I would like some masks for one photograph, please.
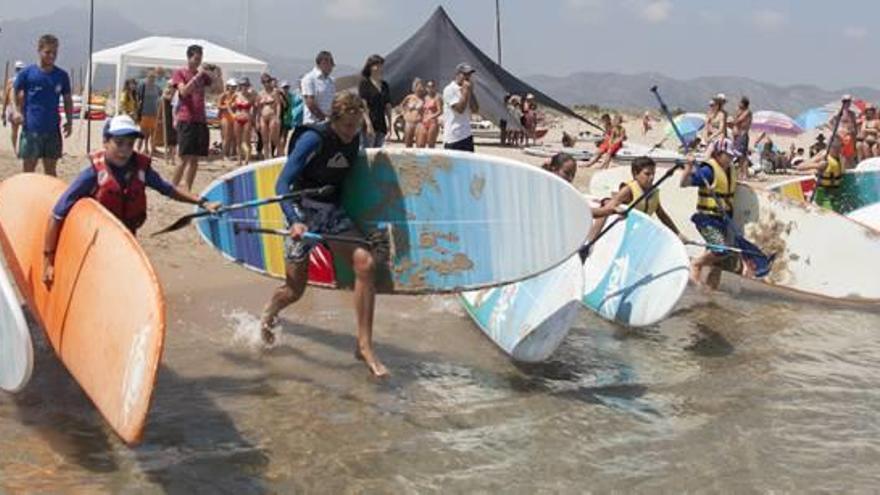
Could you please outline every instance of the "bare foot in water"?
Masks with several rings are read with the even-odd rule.
[[[269,345],[273,345],[275,342],[275,337],[272,328],[276,326],[278,320],[274,317],[268,318],[265,315],[261,321],[261,334],[264,344]]]
[[[375,356],[371,350],[362,350],[359,348],[355,350],[355,357],[365,363],[372,374],[378,378],[385,378],[391,375],[387,369]]]

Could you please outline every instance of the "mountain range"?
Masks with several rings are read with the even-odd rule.
[[[670,107],[693,111],[704,111],[710,97],[719,92],[725,93],[733,106],[742,94],[750,97],[753,109],[781,111],[793,116],[806,109],[837,100],[845,93],[874,102],[880,101],[880,89],[858,87],[829,90],[810,85],[783,86],[742,77],[704,77],[682,80],[655,73],[622,74],[584,71],[564,76],[526,75],[524,80],[567,105],[595,105],[605,108],[639,110],[657,107],[649,87],[657,84]],[[74,76],[86,66],[88,47],[88,11],[80,8],[64,8],[51,14],[24,20],[0,21],[0,61],[19,59],[30,61],[35,59],[36,41],[42,33],[51,32],[60,38],[61,46],[58,64],[71,71]],[[150,33],[117,11],[105,8],[96,14],[95,51],[152,35],[160,35],[209,39],[213,42],[236,49],[240,44],[215,31]],[[314,66],[310,55],[293,56],[274,53],[253,46],[247,54],[268,62],[272,73],[283,79],[295,80]],[[95,77],[95,88],[104,89],[112,86],[114,74],[110,69],[102,68]],[[356,68],[339,64],[334,75],[341,76],[357,73]]]

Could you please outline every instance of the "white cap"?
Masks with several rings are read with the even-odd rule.
[[[140,127],[136,124],[130,116],[126,115],[118,115],[106,121],[103,131],[104,137],[120,137],[124,136],[139,137],[143,137]]]
[[[236,86],[238,85],[238,81],[234,78],[229,78],[226,82],[225,84],[228,86]]]
[[[719,93],[715,95],[714,100],[723,101],[727,102],[726,95],[723,93]]]
[[[850,94],[846,94],[842,96],[841,101],[852,101],[853,98],[852,97]]]
[[[21,69],[25,68],[25,64],[23,61],[17,60],[14,63],[14,68],[17,69]]]

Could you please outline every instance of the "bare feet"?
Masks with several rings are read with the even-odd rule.
[[[261,321],[261,334],[263,342],[267,345],[273,345],[275,342],[275,336],[273,332],[272,333],[272,328],[276,326],[277,322],[277,318],[264,315]]]
[[[698,287],[704,286],[701,280],[701,270],[699,267],[691,265],[689,272],[689,279],[691,283]]]
[[[375,356],[371,349],[365,349],[357,348],[354,354],[357,359],[363,361],[374,376],[378,378],[385,378],[390,376],[390,372],[385,367]]]

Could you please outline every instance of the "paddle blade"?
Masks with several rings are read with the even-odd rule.
[[[735,238],[735,243],[738,248],[742,250],[741,255],[746,263],[750,264],[756,277],[761,278],[767,276],[770,272],[772,268],[772,264],[776,255],[768,256],[763,253],[757,246],[738,234]]]
[[[151,234],[151,237],[154,237],[163,234],[179,230],[189,225],[192,219],[200,215],[194,214],[190,214],[184,216],[180,218],[172,224],[158,231]]]

